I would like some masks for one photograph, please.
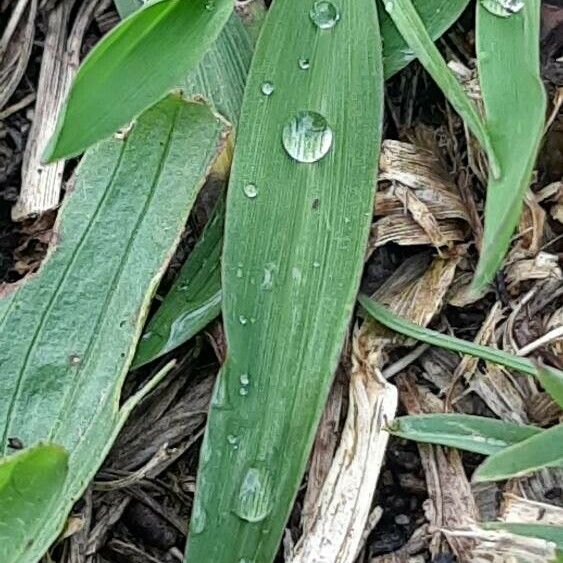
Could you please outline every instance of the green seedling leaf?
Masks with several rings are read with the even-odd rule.
[[[559,424],[491,456],[484,463],[479,466],[473,476],[473,480],[477,482],[500,480],[524,475],[546,467],[563,467],[563,424]]]
[[[563,373],[559,370],[546,366],[539,366],[533,361],[489,347],[462,340],[458,338],[442,334],[436,331],[416,325],[395,315],[383,306],[364,295],[358,297],[360,303],[367,313],[376,320],[387,327],[399,333],[429,344],[479,358],[488,361],[493,362],[535,377],[541,382],[548,381],[553,389],[560,384]]]
[[[555,544],[558,549],[563,549],[563,527],[559,526],[544,525],[540,524],[496,522],[486,522],[479,524],[482,528],[490,530],[503,530],[513,534],[542,539]]]
[[[381,35],[383,39],[383,58],[385,79],[388,79],[403,68],[410,62],[416,58],[414,51],[409,47],[399,31],[385,10],[383,4],[378,3],[378,8],[381,30]],[[435,41],[457,20],[469,3],[469,0],[412,0],[417,12],[420,17],[429,36]]]
[[[68,468],[68,455],[64,449],[58,446],[50,445],[37,445],[0,460],[0,561],[7,563],[26,563],[37,560],[34,556],[36,539],[40,533],[45,521],[49,519],[63,490]]]
[[[45,152],[45,161],[51,161],[76,155],[126,125],[143,111],[179,84],[189,71],[193,70],[216,39],[232,11],[232,0],[156,0],[127,18],[103,39],[93,50],[82,65],[75,79],[59,119],[56,131]]]
[[[455,76],[450,70],[434,43],[423,21],[413,5],[412,0],[381,0],[388,14],[407,43],[418,59],[441,89],[454,108],[460,115],[485,150],[487,154],[492,172],[495,177],[500,177],[500,168],[495,152],[493,143],[488,130],[474,103],[472,102]]]
[[[24,445],[45,441],[61,444],[70,454],[69,474],[62,492],[48,517],[44,518],[28,560],[38,560],[58,534],[68,512],[98,468],[129,411],[142,396],[144,390],[120,408],[120,393],[123,380],[130,364],[152,294],[178,241],[197,193],[223,141],[226,126],[205,104],[187,102],[177,96],[169,96],[141,116],[133,129],[123,138],[114,138],[98,145],[87,154],[80,165],[75,188],[65,201],[56,230],[57,240],[41,270],[14,290],[6,289],[0,301],[0,362],[2,369],[0,400],[0,453],[7,451],[9,437],[17,437]]]
[[[539,52],[540,14],[540,0],[526,0],[519,12],[506,18],[495,16],[477,2],[477,14],[476,35],[478,67],[487,126],[502,172],[501,178],[490,178],[487,190],[485,213],[485,227],[480,257],[472,285],[475,292],[479,293],[493,278],[502,263],[521,213],[524,194],[529,185],[540,144],[545,120],[546,98],[540,74]]]
[[[337,3],[341,18],[321,30],[310,13],[313,4],[295,0],[276,0],[270,8],[256,49],[245,94],[228,194],[223,263],[224,302],[222,306],[229,352],[216,384],[202,451],[187,554],[190,563],[223,563],[244,560],[266,562],[273,560],[295,495],[298,489],[339,356],[359,282],[370,223],[381,133],[383,72],[376,9],[372,0],[343,0]]]
[[[486,455],[493,455],[511,446],[540,433],[541,429],[531,426],[521,425],[484,417],[461,414],[426,414],[413,416],[398,417],[388,429],[391,434],[402,438],[452,447]]]
[[[139,343],[132,367],[137,368],[161,356],[192,338],[210,322],[219,315],[221,307],[221,283],[220,260],[222,249],[224,221],[224,212],[222,208],[216,212],[179,273],[178,278],[168,293],[165,299],[149,322]]]

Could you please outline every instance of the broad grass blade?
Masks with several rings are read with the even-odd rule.
[[[429,414],[399,417],[387,428],[390,433],[401,438],[453,447],[485,455],[493,455],[512,445],[516,444],[540,433],[541,429],[535,427],[506,422],[491,418],[461,414]]]
[[[381,35],[383,39],[383,59],[385,79],[389,78],[399,71],[416,58],[414,51],[409,47],[399,31],[385,10],[383,4],[377,3],[381,29]],[[469,4],[469,0],[412,0],[415,8],[423,22],[429,36],[435,41],[454,23]]]
[[[11,290],[5,290],[0,301],[0,363],[3,369],[0,392],[0,454],[7,454],[9,437],[17,437],[26,447],[44,440],[61,444],[70,454],[69,475],[53,509],[43,520],[29,556],[30,562],[39,559],[60,531],[68,512],[98,468],[128,412],[143,392],[120,409],[121,385],[130,364],[152,294],[178,241],[197,193],[226,135],[225,123],[204,104],[187,102],[178,96],[169,96],[141,116],[132,131],[124,138],[115,138],[102,143],[87,154],[80,165],[75,188],[64,203],[57,228],[58,240],[38,274]]]
[[[325,402],[353,306],[362,267],[371,215],[381,131],[383,74],[376,8],[371,0],[343,0],[338,3],[341,19],[328,29],[317,28],[309,14],[313,4],[298,0],[277,0],[270,9],[256,49],[244,99],[229,190],[223,265],[224,300],[223,309],[229,355],[217,381],[200,460],[200,468],[187,554],[190,563],[248,561],[272,561],[305,467],[317,424]],[[293,134],[302,126],[316,138],[315,122],[324,133],[320,145],[299,144]],[[281,142],[285,128],[287,144],[298,159],[291,158]],[[298,115],[302,111],[317,111],[323,119]],[[332,143],[328,143],[324,119],[333,132]],[[298,161],[317,157],[326,150],[325,156],[311,163]]]
[[[545,467],[563,467],[563,424],[559,424],[508,448],[488,458],[484,463],[479,466],[473,476],[473,480],[477,482],[500,480],[524,475]]]
[[[500,177],[500,169],[493,142],[483,119],[480,115],[475,104],[471,100],[453,73],[448,67],[436,46],[411,0],[381,0],[388,14],[407,43],[418,59],[435,81],[454,108],[460,115],[485,150],[489,159],[491,171],[495,177]]]
[[[56,445],[46,444],[33,447],[0,460],[0,561],[7,563],[28,563],[36,560],[34,544],[45,520],[49,518],[62,492],[68,469],[68,453],[62,448]]]
[[[114,133],[117,129],[124,126],[178,85],[188,71],[193,70],[216,39],[232,11],[232,0],[172,0],[157,0],[124,20],[94,48],[81,67],[74,81],[58,121],[57,129],[46,150],[44,157],[47,162],[76,155],[90,146]]]
[[[359,295],[359,302],[368,314],[380,323],[393,330],[402,334],[426,343],[493,362],[535,377],[542,382],[546,377],[546,373],[556,381],[560,381],[563,376],[562,371],[546,366],[539,366],[533,361],[489,347],[462,340],[412,323],[395,315],[381,305],[364,295]],[[541,369],[546,372],[542,374]]]
[[[563,527],[559,526],[539,524],[520,523],[512,522],[485,522],[480,524],[481,527],[488,530],[503,530],[513,534],[530,537],[539,538],[555,544],[558,549],[563,550]]]
[[[486,116],[486,122],[502,172],[501,178],[490,178],[487,190],[485,213],[485,228],[479,263],[472,284],[473,289],[478,293],[491,281],[501,265],[522,210],[524,193],[529,186],[544,127],[546,107],[546,97],[540,74],[539,53],[540,37],[540,0],[526,0],[521,11],[506,18],[493,15],[477,1],[477,18],[476,29],[477,59],[482,95]]]

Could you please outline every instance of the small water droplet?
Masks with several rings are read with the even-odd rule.
[[[256,197],[258,193],[256,185],[252,183],[250,183],[245,185],[243,189],[244,193],[248,198],[252,199],[256,198]]]
[[[207,517],[206,512],[201,503],[201,502],[196,494],[196,499],[193,508],[191,518],[191,532],[195,534],[200,534],[205,529]]]
[[[525,3],[524,0],[481,0],[481,4],[486,10],[495,15],[502,17],[509,17],[514,14],[519,12],[523,8]]]
[[[261,91],[265,96],[269,96],[273,93],[275,88],[272,82],[268,81],[264,81],[261,85]]]
[[[394,7],[394,3],[393,0],[387,0],[385,3],[385,10],[388,12],[392,12]]]
[[[208,11],[213,11],[215,8],[215,0],[207,0],[205,4],[205,9]]]
[[[261,289],[266,290],[271,290],[273,286],[273,282],[275,271],[276,273],[277,267],[275,263],[269,263],[265,265],[263,277],[261,285]]]
[[[249,522],[259,522],[265,519],[272,507],[272,481],[269,472],[264,468],[251,467],[246,473],[241,484],[239,492],[238,501],[235,508],[235,512],[240,518]]]
[[[239,390],[239,394],[242,396],[247,396],[249,392],[248,388],[246,387],[241,387]]]
[[[239,439],[238,437],[232,434],[229,434],[227,437],[227,442],[232,446],[234,450],[237,450],[238,449]]]
[[[308,70],[310,67],[310,60],[307,58],[299,58],[298,61],[298,65],[301,70]]]
[[[152,333],[153,332],[149,331],[145,333],[144,333],[141,339],[145,341],[148,340],[152,337]]]
[[[310,11],[310,19],[319,29],[329,29],[335,26],[341,17],[338,9],[332,2],[325,0],[319,0],[314,3]]]
[[[72,354],[69,359],[72,366],[78,366],[81,362],[82,361],[80,356],[76,354]]]
[[[333,139],[333,133],[325,118],[321,114],[311,111],[300,111],[283,127],[282,139],[283,145],[288,154],[298,162],[309,163],[317,162],[327,154],[331,147]]]
[[[316,268],[320,268],[321,265],[320,264],[318,261],[316,261],[313,263],[313,267]]]
[[[248,323],[248,319],[243,315],[241,315],[240,314],[239,319],[240,324],[244,326],[245,325]]]
[[[242,386],[248,386],[250,382],[250,379],[248,374],[246,373],[242,374],[241,374],[239,379]]]

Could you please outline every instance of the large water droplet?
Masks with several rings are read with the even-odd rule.
[[[269,81],[264,81],[261,85],[261,91],[265,96],[269,96],[273,93],[275,88],[274,87],[273,83]]]
[[[197,534],[202,533],[205,528],[207,519],[206,512],[201,503],[198,496],[197,496],[193,507],[191,519],[191,524],[190,528],[192,533]]]
[[[299,58],[298,61],[298,65],[301,70],[308,70],[310,67],[310,60],[307,58]]]
[[[338,9],[332,2],[325,0],[319,0],[314,3],[310,11],[310,17],[312,22],[320,29],[329,29],[335,26],[341,17]]]
[[[282,140],[284,148],[291,157],[299,162],[308,163],[316,162],[325,156],[331,147],[333,139],[333,132],[325,118],[319,113],[311,111],[300,111],[284,126],[282,134]]]
[[[490,12],[495,15],[502,17],[508,17],[519,12],[523,8],[525,3],[524,0],[481,0],[481,5]]]
[[[258,192],[256,185],[252,183],[250,183],[245,185],[243,189],[244,193],[248,198],[253,199],[257,196]]]
[[[240,518],[250,522],[258,522],[266,518],[272,507],[272,488],[271,477],[268,471],[264,468],[251,467],[246,473],[241,484],[239,492],[238,500],[235,507],[235,512]]]

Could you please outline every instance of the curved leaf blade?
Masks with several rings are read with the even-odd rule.
[[[563,424],[559,424],[491,456],[482,464],[477,469],[473,476],[473,480],[477,482],[500,480],[521,476],[546,467],[563,467]]]
[[[485,417],[451,413],[444,414],[428,414],[397,417],[387,429],[389,433],[395,436],[420,442],[431,443],[465,450],[485,455],[493,455],[512,445],[516,444],[541,432],[537,427],[511,423]]]
[[[187,554],[189,563],[251,560],[268,562],[273,558],[301,478],[337,362],[359,283],[371,215],[381,131],[383,74],[376,8],[372,0],[342,0],[337,3],[343,18],[330,30],[318,30],[309,19],[310,5],[299,0],[277,0],[270,8],[258,43],[246,89],[228,195],[226,231],[223,259],[224,313],[228,355],[217,382],[202,451]],[[334,143],[324,158],[310,165],[292,160],[282,146],[282,130],[290,118],[303,109],[321,112],[334,131]],[[243,190],[248,183],[256,184],[258,195],[249,199]],[[262,94],[261,86],[268,79],[276,88],[270,96]],[[310,69],[301,71],[297,62],[302,56],[310,59]]]
[[[0,460],[0,561],[12,563],[27,563],[35,559],[32,555],[37,536],[41,530],[44,520],[48,519],[63,489],[68,469],[68,454],[63,448],[50,444],[40,444]]]
[[[225,125],[205,104],[187,102],[178,96],[169,96],[142,115],[126,138],[107,140],[89,151],[80,165],[75,189],[65,201],[58,226],[59,241],[37,275],[0,299],[0,363],[4,376],[0,381],[0,452],[6,452],[8,437],[18,437],[25,445],[50,440],[62,445],[70,454],[69,474],[63,491],[48,518],[44,518],[29,560],[38,560],[57,535],[69,510],[100,465],[124,419],[119,401],[122,382],[129,367],[152,294],[176,246],[198,191],[224,139]]]
[[[521,11],[506,18],[499,18],[484,8],[477,1],[477,18],[476,31],[477,59],[482,95],[486,116],[486,122],[502,172],[501,178],[490,178],[487,189],[485,212],[485,225],[481,253],[472,284],[474,291],[478,293],[487,286],[501,266],[521,213],[525,190],[529,187],[533,169],[543,133],[546,108],[546,96],[540,74],[539,53],[540,37],[540,0],[526,0]]]
[[[232,0],[169,0],[157,0],[124,20],[94,48],[81,67],[74,81],[58,121],[57,128],[45,152],[45,161],[51,161],[76,155],[110,135],[125,125],[179,84],[189,70],[194,69],[217,37],[232,12]]]

